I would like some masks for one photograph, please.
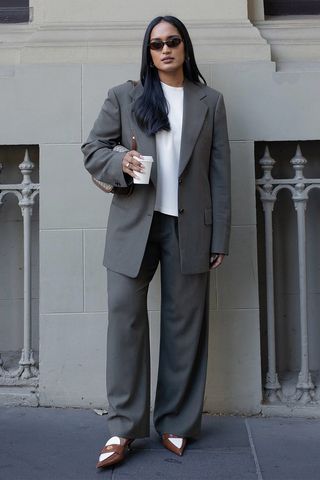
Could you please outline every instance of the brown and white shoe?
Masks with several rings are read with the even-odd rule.
[[[162,443],[164,447],[176,454],[180,456],[182,456],[187,443],[187,439],[174,434],[167,433],[163,433],[165,434],[162,434]]]
[[[130,446],[134,439],[124,439],[117,436],[112,436],[107,442],[101,451],[98,462],[96,465],[97,468],[105,468],[120,462],[125,458],[125,454],[127,450],[130,450]]]

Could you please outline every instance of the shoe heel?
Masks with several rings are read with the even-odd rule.
[[[131,439],[127,444],[127,447],[130,452],[133,448],[132,449],[131,445],[134,440],[135,439]]]

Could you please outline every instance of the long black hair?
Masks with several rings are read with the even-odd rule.
[[[183,66],[184,76],[194,83],[198,84],[202,81],[205,85],[206,82],[199,70],[196,63],[192,43],[189,34],[184,24],[178,18],[171,16],[158,16],[149,23],[144,36],[142,51],[142,58],[140,75],[140,79],[143,86],[143,94],[136,99],[134,106],[134,112],[139,126],[149,135],[155,134],[160,130],[170,130],[170,125],[168,117],[168,107],[161,85],[157,69],[153,65],[152,59],[149,46],[151,32],[156,25],[162,21],[168,22],[176,27],[183,41],[184,46],[185,60]]]

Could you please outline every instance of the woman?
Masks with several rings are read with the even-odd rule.
[[[108,307],[109,315],[107,349],[108,424],[111,435],[101,452],[97,467],[106,467],[123,460],[126,451],[135,438],[149,436],[150,379],[149,326],[147,312],[147,295],[149,284],[160,261],[161,269],[161,330],[159,367],[153,421],[164,447],[181,456],[189,438],[198,438],[200,433],[207,364],[209,270],[219,266],[228,250],[230,223],[230,156],[225,109],[222,95],[207,86],[197,67],[190,37],[183,23],[173,16],[156,17],[148,26],[144,37],[140,83],[128,82],[111,89],[86,143],[82,146],[87,170],[98,179],[116,186],[108,221],[104,263],[108,271]],[[149,185],[134,184],[131,194],[120,195],[144,169],[140,160],[144,154],[154,158]],[[113,148],[120,143],[129,149],[133,135],[138,147],[125,153],[114,152]]]

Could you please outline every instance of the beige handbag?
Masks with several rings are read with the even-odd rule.
[[[133,189],[133,182],[130,186],[124,187],[116,187],[112,185],[97,179],[92,174],[92,180],[96,186],[104,192],[107,193],[114,193],[122,195],[129,195],[132,193]],[[113,148],[113,151],[120,152],[120,153],[129,151],[127,148],[119,144]],[[131,150],[137,150],[136,140],[134,136],[132,137],[131,146]]]

